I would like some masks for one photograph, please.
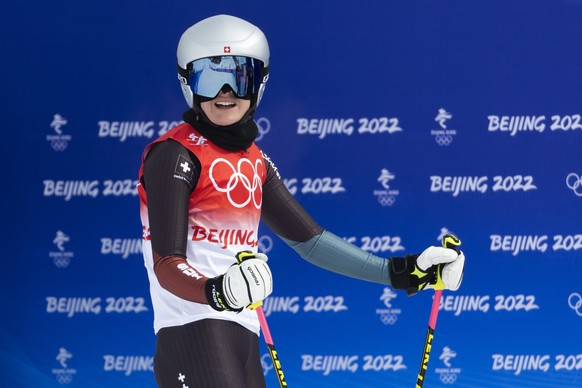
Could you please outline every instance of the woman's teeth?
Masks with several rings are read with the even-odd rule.
[[[215,102],[216,106],[221,107],[230,107],[235,106],[235,104],[231,102]]]

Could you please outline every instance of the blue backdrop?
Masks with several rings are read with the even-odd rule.
[[[582,231],[580,220],[582,205],[582,0],[460,1],[408,0],[341,2],[294,1],[275,4],[252,0],[243,2],[129,1],[5,1],[0,24],[2,54],[1,69],[2,186],[3,250],[0,332],[0,387],[153,387],[152,359],[154,351],[153,315],[141,252],[141,229],[135,185],[143,147],[178,122],[186,107],[176,78],[175,53],[180,33],[197,21],[220,12],[242,17],[262,28],[271,46],[271,72],[264,99],[255,117],[261,130],[259,145],[271,156],[295,196],[321,225],[358,246],[383,257],[419,252],[450,230],[461,236],[467,260],[464,282],[458,293],[444,292],[425,387],[582,387]],[[269,254],[276,287],[264,308],[290,387],[412,387],[416,381],[432,298],[431,291],[410,298],[379,285],[335,275],[306,263],[265,227],[261,225],[261,250]],[[264,371],[270,388],[278,385],[263,344]]]

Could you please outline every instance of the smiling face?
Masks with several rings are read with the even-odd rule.
[[[201,104],[201,108],[211,122],[219,126],[226,126],[234,124],[241,120],[245,113],[249,110],[251,102],[248,100],[236,98],[233,93],[230,91],[226,93],[220,92],[217,97],[210,101],[202,102]]]

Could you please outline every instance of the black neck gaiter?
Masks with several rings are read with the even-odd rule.
[[[250,118],[244,122],[240,122],[227,126],[217,126],[210,123],[200,117],[191,109],[183,113],[183,120],[189,124],[199,132],[206,138],[218,146],[230,151],[241,151],[249,148],[257,136],[258,132],[258,128],[255,122]]]

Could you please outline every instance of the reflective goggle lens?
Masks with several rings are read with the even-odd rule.
[[[238,56],[215,56],[217,57],[204,58],[191,62],[188,67],[188,79],[192,92],[197,95],[209,98],[215,98],[225,85],[229,85],[232,89],[237,97],[246,99],[250,98],[252,94],[258,91],[261,83],[261,76],[262,62],[253,58]]]

